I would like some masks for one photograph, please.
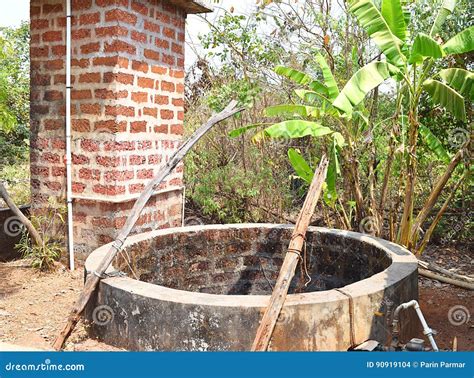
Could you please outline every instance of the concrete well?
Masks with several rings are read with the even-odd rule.
[[[91,322],[91,333],[107,343],[131,350],[202,351],[249,350],[279,271],[291,236],[292,226],[269,224],[195,226],[153,231],[133,236],[126,241],[124,252],[109,270],[109,277],[101,281],[97,296],[86,312],[86,316]],[[417,260],[410,252],[395,244],[370,236],[352,232],[311,227],[307,235],[305,264],[300,263],[271,341],[270,350],[346,350],[371,338],[387,344],[389,337],[389,324],[391,312],[401,303],[417,298]],[[106,245],[92,252],[86,263],[86,275],[94,271],[110,245]]]

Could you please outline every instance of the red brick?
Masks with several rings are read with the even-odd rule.
[[[121,57],[119,55],[118,60],[118,65],[120,68],[124,68],[127,69],[129,65],[129,60],[127,58]]]
[[[175,53],[179,55],[183,55],[184,54],[184,50],[182,45],[181,44],[173,43],[172,42],[172,46],[171,50]]]
[[[88,99],[92,99],[92,94],[91,90],[72,90],[71,93],[71,99],[76,100]]]
[[[118,40],[114,40],[114,41],[105,44],[105,52],[122,52],[131,54],[135,54],[136,50],[136,47],[130,44],[123,41]]]
[[[119,166],[121,162],[121,158],[117,156],[110,157],[108,156],[97,156],[96,159],[96,161],[99,165],[107,167],[115,167]]]
[[[133,92],[131,96],[132,101],[139,103],[149,102],[148,101],[148,94],[145,92]]]
[[[147,150],[152,148],[153,146],[153,145],[152,141],[147,140],[145,141],[140,141],[138,145],[138,149],[141,150]]]
[[[49,20],[47,19],[32,19],[30,23],[30,26],[31,30],[37,29],[36,30],[44,29],[49,27]]]
[[[51,83],[51,76],[49,75],[34,74],[31,78],[31,83],[32,85],[45,86],[49,86]]]
[[[90,121],[86,119],[73,119],[72,122],[72,129],[73,131],[82,132],[89,132],[90,130]]]
[[[176,87],[176,92],[180,94],[183,94],[184,92],[184,84],[177,84]]]
[[[162,54],[162,62],[166,64],[166,65],[173,66],[175,65],[176,61],[175,62],[175,57],[171,55],[166,54]]]
[[[98,12],[93,13],[81,14],[79,18],[79,24],[82,25],[96,24],[100,22],[100,13]]]
[[[117,65],[118,59],[118,57],[97,57],[92,60],[92,64],[95,66],[113,66]]]
[[[153,79],[145,77],[138,77],[137,82],[138,86],[142,88],[153,89],[155,81]]]
[[[111,106],[107,105],[105,108],[105,115],[110,116],[115,116],[120,115],[130,117],[134,117],[135,115],[135,108],[130,106],[125,106],[119,105]]]
[[[161,163],[162,158],[161,155],[158,154],[148,155],[148,164],[157,164]]]
[[[31,5],[30,8],[30,18],[34,19],[33,18],[33,16],[39,16],[41,12],[41,7],[39,6],[35,6]]]
[[[31,57],[38,58],[44,57],[48,57],[49,55],[49,47],[45,46],[43,47],[31,47],[30,51]]]
[[[100,43],[96,42],[92,43],[89,43],[81,46],[80,49],[82,54],[87,54],[96,53],[100,51]]]
[[[165,37],[172,39],[175,39],[176,35],[175,36],[175,31],[173,29],[166,27],[164,27],[162,33]]]
[[[62,70],[64,67],[64,60],[62,59],[53,59],[45,62],[44,63],[44,68],[49,71],[58,70]]]
[[[46,16],[53,13],[57,13],[64,12],[62,4],[43,4],[43,15]]]
[[[144,29],[152,32],[159,33],[160,31],[160,27],[158,24],[150,22],[145,20],[144,23]]]
[[[131,151],[135,150],[135,143],[133,142],[123,141],[125,142],[105,142],[104,147],[105,151]]]
[[[45,130],[56,130],[60,129],[64,127],[64,122],[63,120],[47,119],[45,121],[44,119],[44,124]]]
[[[168,70],[167,69],[166,67],[158,66],[152,66],[151,71],[156,74],[162,75],[166,74]]]
[[[162,109],[160,112],[161,119],[169,120],[174,118],[174,112],[170,110],[168,110]]]
[[[169,42],[165,40],[158,38],[155,39],[155,44],[158,48],[165,49],[169,49]]]
[[[95,32],[96,36],[100,37],[113,36],[127,36],[129,31],[126,27],[118,26],[110,26],[108,27],[99,27],[95,29]]]
[[[178,120],[183,121],[184,119],[184,111],[178,111],[178,112],[177,116]]]
[[[88,39],[92,38],[91,37],[91,30],[89,29],[80,29],[78,30],[73,30],[71,36],[73,40]]]
[[[65,177],[66,175],[66,169],[63,167],[52,167],[51,169],[51,173],[53,177]]]
[[[85,191],[86,185],[82,183],[77,182],[73,182],[72,185],[72,191],[75,193],[81,193]]]
[[[125,186],[107,185],[102,185],[98,184],[93,186],[93,191],[96,193],[100,194],[113,196],[126,193],[125,192]]]
[[[58,45],[56,46],[52,46],[51,49],[51,53],[56,56],[65,56],[66,54],[66,46],[64,45]]]
[[[81,74],[79,77],[79,83],[100,83],[101,81],[101,74],[99,73],[84,73],[86,74]]]
[[[131,8],[135,11],[142,14],[142,15],[147,16],[148,14],[148,7],[136,1],[132,1]]]
[[[181,98],[177,99],[176,97],[176,99],[172,99],[172,104],[177,107],[184,107],[184,100]]]
[[[151,116],[155,118],[157,117],[158,112],[156,108],[150,108],[146,107],[143,109],[144,115]]]
[[[66,144],[65,140],[61,138],[55,138],[51,140],[52,149],[55,150],[65,150]]]
[[[168,134],[168,125],[164,124],[160,125],[158,125],[154,127],[154,129],[155,133],[159,133]]]
[[[120,9],[112,9],[114,10],[107,11],[105,15],[105,21],[108,22],[115,22],[113,21],[127,23],[133,25],[135,25],[137,21],[137,16],[134,15],[130,13]]]
[[[122,90],[124,91],[119,91],[115,92],[111,90],[105,89],[96,89],[95,92],[95,98],[102,99],[119,99],[128,97],[128,91]]]
[[[132,31],[131,34],[131,38],[136,41],[138,42],[145,43],[147,42],[147,35],[144,33],[139,32],[135,31]]]
[[[134,75],[122,73],[118,73],[106,72],[108,73],[104,73],[104,77],[103,79],[104,83],[110,83],[116,81],[123,84],[133,84],[134,80]]]
[[[126,122],[117,122],[113,120],[109,120],[105,121],[101,121],[95,122],[94,126],[95,130],[100,131],[121,132],[127,131],[126,130]]]
[[[129,161],[130,165],[140,165],[145,164],[146,160],[147,159],[143,156],[139,155],[132,155],[129,157]]]
[[[100,170],[96,169],[85,168],[81,168],[79,171],[79,178],[87,180],[99,180],[100,178]]]
[[[145,121],[136,121],[130,123],[130,131],[133,133],[146,132],[146,128],[147,122]]]
[[[185,74],[183,70],[170,70],[169,74],[171,77],[178,78],[184,78],[185,76]]]
[[[92,5],[92,0],[72,0],[72,9],[77,10],[81,10],[90,8]]]
[[[99,151],[99,148],[100,146],[98,142],[90,139],[82,139],[80,144],[82,149],[90,152],[94,152]]]
[[[72,59],[71,62],[71,66],[74,67],[86,68],[89,67],[90,62],[89,59]]]
[[[184,134],[184,129],[182,124],[174,124],[176,125],[171,125],[170,130],[171,134],[182,135]]]
[[[153,169],[142,169],[137,171],[137,178],[140,179],[149,179],[153,178]]]
[[[143,192],[144,188],[145,188],[144,184],[131,184],[130,186],[129,184],[129,189],[130,193],[139,193]],[[138,222],[137,223],[138,225]]]
[[[100,115],[101,113],[101,105],[99,104],[81,104],[80,107],[81,112],[85,114]]]
[[[136,60],[132,61],[132,69],[138,71],[140,71],[144,73],[148,73],[149,68],[148,64],[144,63],[145,62],[135,61]]]
[[[144,55],[147,59],[156,60],[154,61],[159,61],[160,59],[160,53],[157,52],[153,50],[145,49],[144,51]]]
[[[77,155],[73,153],[72,156],[72,160],[73,164],[82,165],[89,164],[90,161],[89,158],[84,155]]]
[[[167,92],[173,92],[175,91],[175,87],[174,83],[165,81],[161,81],[161,90]]]
[[[165,105],[169,104],[169,98],[168,96],[156,95],[155,98],[155,103],[161,105]]]
[[[104,177],[107,182],[116,181],[126,181],[130,180],[134,178],[134,172],[133,170],[129,170],[121,171],[113,170],[115,171],[109,171],[105,172]]]
[[[52,90],[48,90],[50,91],[45,91],[44,96],[44,100],[47,101],[55,101],[62,100],[63,98],[63,93],[62,91]]]

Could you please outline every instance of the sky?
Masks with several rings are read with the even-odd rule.
[[[18,26],[23,21],[29,19],[29,0],[0,0],[1,9],[0,16],[0,26]],[[193,15],[189,15],[187,21],[187,31],[186,62],[186,66],[190,66],[194,63],[196,56],[190,46],[191,44],[199,48],[198,34],[205,34],[208,30],[206,22],[202,20],[197,16]],[[211,0],[204,0],[205,3],[211,4],[215,7],[215,11],[211,14],[206,15],[211,21],[224,12],[224,9],[228,10],[233,7],[236,14],[245,13],[253,8],[255,4],[255,0],[221,0],[216,4]]]

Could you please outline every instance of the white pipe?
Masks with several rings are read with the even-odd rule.
[[[67,193],[66,197],[67,203],[67,216],[69,264],[71,272],[75,269],[74,254],[73,225],[72,191],[72,171],[71,136],[71,57],[71,52],[72,48],[71,43],[71,20],[72,16],[71,9],[71,0],[66,0],[66,179]]]
[[[404,310],[410,307],[414,308],[423,327],[423,332],[428,338],[432,347],[435,352],[439,351],[439,350],[433,336],[433,331],[428,325],[421,311],[419,304],[415,299],[410,301],[402,304],[397,307],[394,313],[393,326],[397,333],[398,333],[399,312],[403,309]]]

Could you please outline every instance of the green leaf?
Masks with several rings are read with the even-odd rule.
[[[429,36],[423,33],[419,33],[416,37],[413,44],[410,55],[409,62],[410,64],[417,63],[421,63],[425,57],[431,57],[437,59],[441,58],[445,55],[442,47],[433,39]]]
[[[387,23],[380,12],[372,1],[368,0],[356,0],[351,5],[350,10],[357,18],[359,22],[368,34],[373,40],[391,63],[398,67],[404,66],[405,58],[400,49],[402,42],[399,38],[392,33]]]
[[[335,79],[330,68],[325,59],[319,52],[316,56],[316,61],[321,67],[324,80],[328,93],[327,95],[331,100],[336,98],[339,94],[339,90]]]
[[[460,54],[468,52],[474,50],[474,26],[471,26],[450,39],[443,45],[444,51],[448,54]]]
[[[405,41],[407,37],[407,26],[405,22],[405,18],[400,0],[382,0],[381,9],[381,13],[388,25],[393,34],[401,40]]]
[[[329,160],[330,158],[326,179],[326,187],[324,191],[323,198],[326,204],[332,207],[335,205],[337,198],[337,193],[336,186],[337,176],[340,175],[340,168],[337,151],[337,142],[334,137],[330,147],[329,156]]]
[[[312,103],[318,100],[318,99],[327,100],[325,96],[320,93],[313,91],[302,89],[295,89],[295,93],[298,97],[304,101]]]
[[[440,71],[439,75],[449,86],[454,88],[461,94],[467,97],[474,101],[474,73],[460,68],[449,68]]]
[[[333,103],[334,106],[347,114],[351,114],[354,106],[358,105],[370,91],[382,83],[390,76],[396,72],[396,68],[388,63],[382,62],[373,62],[368,64],[356,72],[347,83],[339,95]]]
[[[264,111],[264,115],[268,117],[280,116],[285,115],[299,115],[303,117],[321,117],[321,109],[318,107],[302,105],[292,104],[282,104],[274,106],[267,107]]]
[[[328,93],[328,88],[323,84],[318,81],[314,80],[308,84],[308,87],[314,91],[320,93],[325,96],[327,97],[329,92]]]
[[[299,84],[303,85],[307,84],[312,81],[311,77],[308,75],[298,70],[288,67],[282,66],[279,66],[275,67],[275,72],[280,75],[285,77]]]
[[[466,115],[464,102],[464,98],[460,94],[450,87],[443,83],[439,81],[431,79],[427,79],[423,84],[424,89],[429,93],[434,103],[438,104],[442,106],[447,110],[451,112],[456,118],[462,121],[466,122]]]
[[[430,150],[435,153],[436,156],[442,161],[448,165],[450,161],[450,157],[449,155],[442,145],[440,141],[426,126],[420,125],[419,131],[424,141]]]
[[[444,0],[444,1],[439,10],[435,20],[430,31],[430,36],[434,36],[440,31],[442,26],[447,18],[454,10],[456,2],[456,0]]]
[[[309,136],[318,137],[329,134],[333,132],[330,128],[322,126],[321,124],[315,122],[300,120],[290,120],[282,122],[272,125],[264,130],[267,135],[273,138],[300,138],[305,136]]]
[[[237,129],[232,130],[228,135],[233,138],[237,137],[243,134],[247,131],[251,129],[253,129],[267,124],[269,123],[257,123],[259,124],[254,124],[245,126]]]
[[[293,168],[299,177],[309,184],[310,184],[313,178],[314,173],[304,158],[299,152],[292,148],[291,147],[288,151],[289,160]]]

